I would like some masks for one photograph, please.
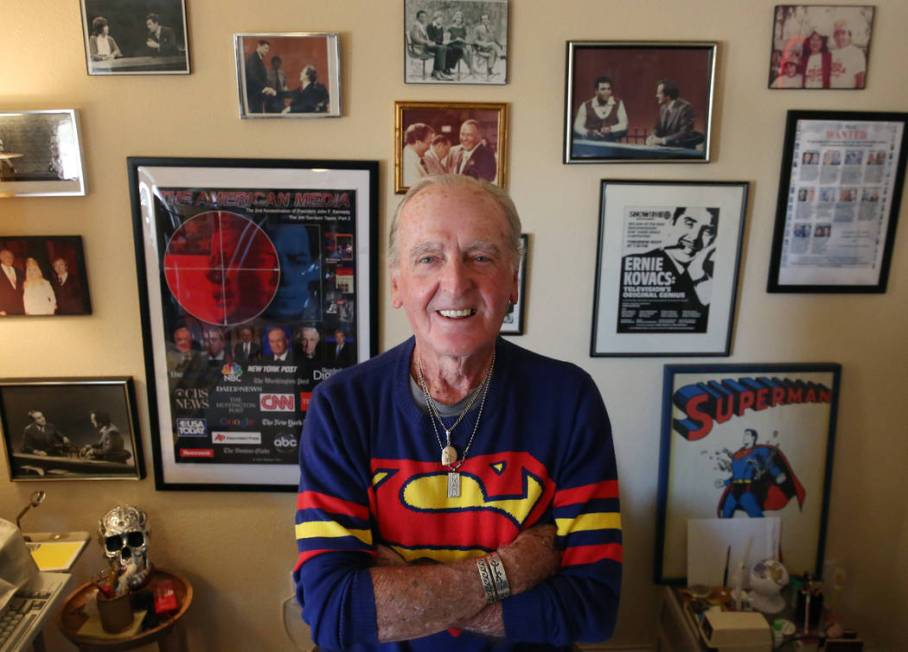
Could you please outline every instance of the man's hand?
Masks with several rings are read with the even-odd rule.
[[[553,547],[556,530],[555,526],[550,524],[542,524],[521,532],[514,541],[498,550],[506,571],[512,594],[519,594],[535,586],[556,573],[560,569],[561,553]]]
[[[687,271],[692,281],[695,283],[710,279],[712,275],[707,273],[707,264],[712,262],[712,258],[715,252],[716,246],[715,240],[710,245],[697,252],[688,266]]]
[[[153,49],[158,49],[160,48],[160,44],[156,41],[150,38],[146,40],[146,46]]]

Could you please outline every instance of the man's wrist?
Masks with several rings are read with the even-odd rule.
[[[496,551],[486,556],[476,559],[476,566],[487,603],[492,604],[511,596],[511,587],[501,558]]]

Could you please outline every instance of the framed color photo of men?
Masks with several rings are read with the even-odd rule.
[[[726,356],[730,353],[740,254],[749,188],[747,182],[695,182],[602,181],[591,356]]]
[[[769,89],[864,89],[866,81],[867,66],[875,8],[868,5],[777,5],[774,12],[773,39],[770,58]]]
[[[714,88],[717,44],[709,42],[603,42],[569,41],[567,45],[567,67],[564,128],[564,163],[644,162],[708,162],[710,155],[710,135]]]
[[[105,378],[0,379],[0,421],[11,480],[139,479],[144,477],[144,465],[135,406],[133,380],[127,377]]]
[[[529,243],[529,238],[528,234],[521,234],[521,243],[522,249],[518,272],[518,286],[519,290],[518,301],[510,306],[508,312],[505,316],[500,331],[503,335],[523,335],[525,331],[526,292],[527,282],[527,266]]]
[[[42,110],[0,113],[0,198],[20,196],[77,196],[86,194],[86,188],[78,122],[78,112],[74,109],[59,110]]]
[[[152,431],[156,487],[170,489],[296,490],[299,435],[313,389],[335,372],[371,357],[377,350],[377,162],[243,159],[128,159]]]
[[[395,192],[402,193],[422,177],[441,174],[460,174],[484,180],[504,187],[507,168],[507,147],[508,105],[503,103],[428,102],[407,102],[397,101],[395,107]]]
[[[662,583],[683,583],[687,565],[687,528],[689,519],[778,517],[781,521],[781,556],[787,568],[821,576],[841,370],[838,364],[801,364],[705,365],[666,365],[664,373],[655,580]]]
[[[254,33],[234,35],[240,115],[244,119],[277,118],[314,118],[337,117],[341,116],[339,39],[336,33]]]
[[[768,288],[770,292],[882,293],[886,291],[906,167],[908,113],[789,111],[787,120]]]
[[[55,316],[92,314],[81,236],[7,236],[0,234],[0,318],[16,316]]]
[[[158,74],[190,74],[190,65],[185,0],[146,0],[140,3],[117,0],[81,0],[86,63],[89,75]]]
[[[508,75],[508,18],[509,0],[404,0],[405,37],[404,78],[406,83],[467,84],[506,84]]]

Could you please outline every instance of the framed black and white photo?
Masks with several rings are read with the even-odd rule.
[[[875,8],[870,5],[777,5],[774,12],[772,45],[770,57],[769,89],[812,89],[857,90],[865,88]]]
[[[816,111],[788,111],[768,285],[768,292],[881,293],[886,291],[904,182],[906,164],[908,113]]]
[[[377,350],[377,236],[378,162],[356,161],[251,159],[130,158],[128,162],[149,401],[157,489],[200,489],[296,491],[298,479],[298,445],[302,424],[314,387],[339,370],[370,358]]]
[[[623,181],[602,180],[591,356],[725,356],[730,355],[740,255],[747,205],[749,184],[745,182]]]
[[[646,162],[709,162],[710,156],[711,130],[717,47],[715,42],[630,42],[568,41],[567,46],[567,65],[564,128],[564,163]]]
[[[821,577],[832,471],[841,371],[840,365],[829,363],[783,364],[777,363],[708,365],[665,365],[663,378],[661,439],[655,567],[656,583],[684,583],[688,563],[687,526],[691,519],[778,518],[781,523],[781,555],[786,567]],[[748,566],[759,559],[749,559]]]
[[[77,196],[86,194],[86,188],[78,122],[78,112],[74,109],[8,112],[0,113],[0,197],[49,196]]]
[[[339,39],[336,33],[247,33],[234,35],[240,115],[244,119],[299,118],[316,118],[337,117],[341,116]]]
[[[127,2],[120,0],[81,0],[81,4],[86,63],[89,75],[190,74],[190,63],[185,0],[147,0],[141,3]]]
[[[404,82],[416,84],[506,84],[508,80],[508,48],[509,0],[404,0]]]
[[[518,270],[518,284],[519,292],[517,302],[512,304],[504,318],[500,331],[504,335],[523,335],[525,331],[526,292],[527,284],[527,267],[529,244],[529,234],[521,234],[521,257]]]
[[[19,316],[58,316],[91,314],[91,304],[81,236],[11,236],[0,234],[0,318]]]
[[[443,174],[458,174],[484,180],[504,188],[507,173],[508,105],[504,103],[480,102],[415,102],[397,101],[395,105],[395,192],[404,193],[422,177]]]
[[[10,480],[140,479],[144,476],[144,465],[136,412],[133,382],[129,377],[96,378],[60,378],[0,379],[0,419]]]

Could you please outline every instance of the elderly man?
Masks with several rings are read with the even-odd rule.
[[[831,55],[830,88],[861,89],[865,87],[866,58],[863,51],[852,43],[852,33],[848,26],[846,21],[837,21],[834,25],[833,36],[836,48],[832,50]]]
[[[450,175],[423,179],[407,193],[391,223],[389,253],[392,306],[404,309],[415,336],[378,357],[332,375],[314,391],[302,434],[296,527],[299,556],[294,574],[299,599],[316,643],[324,649],[393,650],[456,650],[567,649],[576,641],[598,641],[610,636],[615,623],[621,574],[621,535],[615,460],[608,416],[594,381],[580,368],[527,351],[497,336],[509,303],[516,301],[521,226],[515,207],[502,189],[472,179]]]
[[[25,275],[23,271],[15,265],[15,256],[11,250],[4,248],[0,250],[0,316],[15,315],[24,315],[24,303],[23,299]]]
[[[494,181],[497,174],[497,166],[494,152],[482,142],[482,136],[479,123],[476,119],[468,119],[461,125],[460,134],[460,144],[452,148],[449,153],[449,168],[454,173],[488,181]]]

